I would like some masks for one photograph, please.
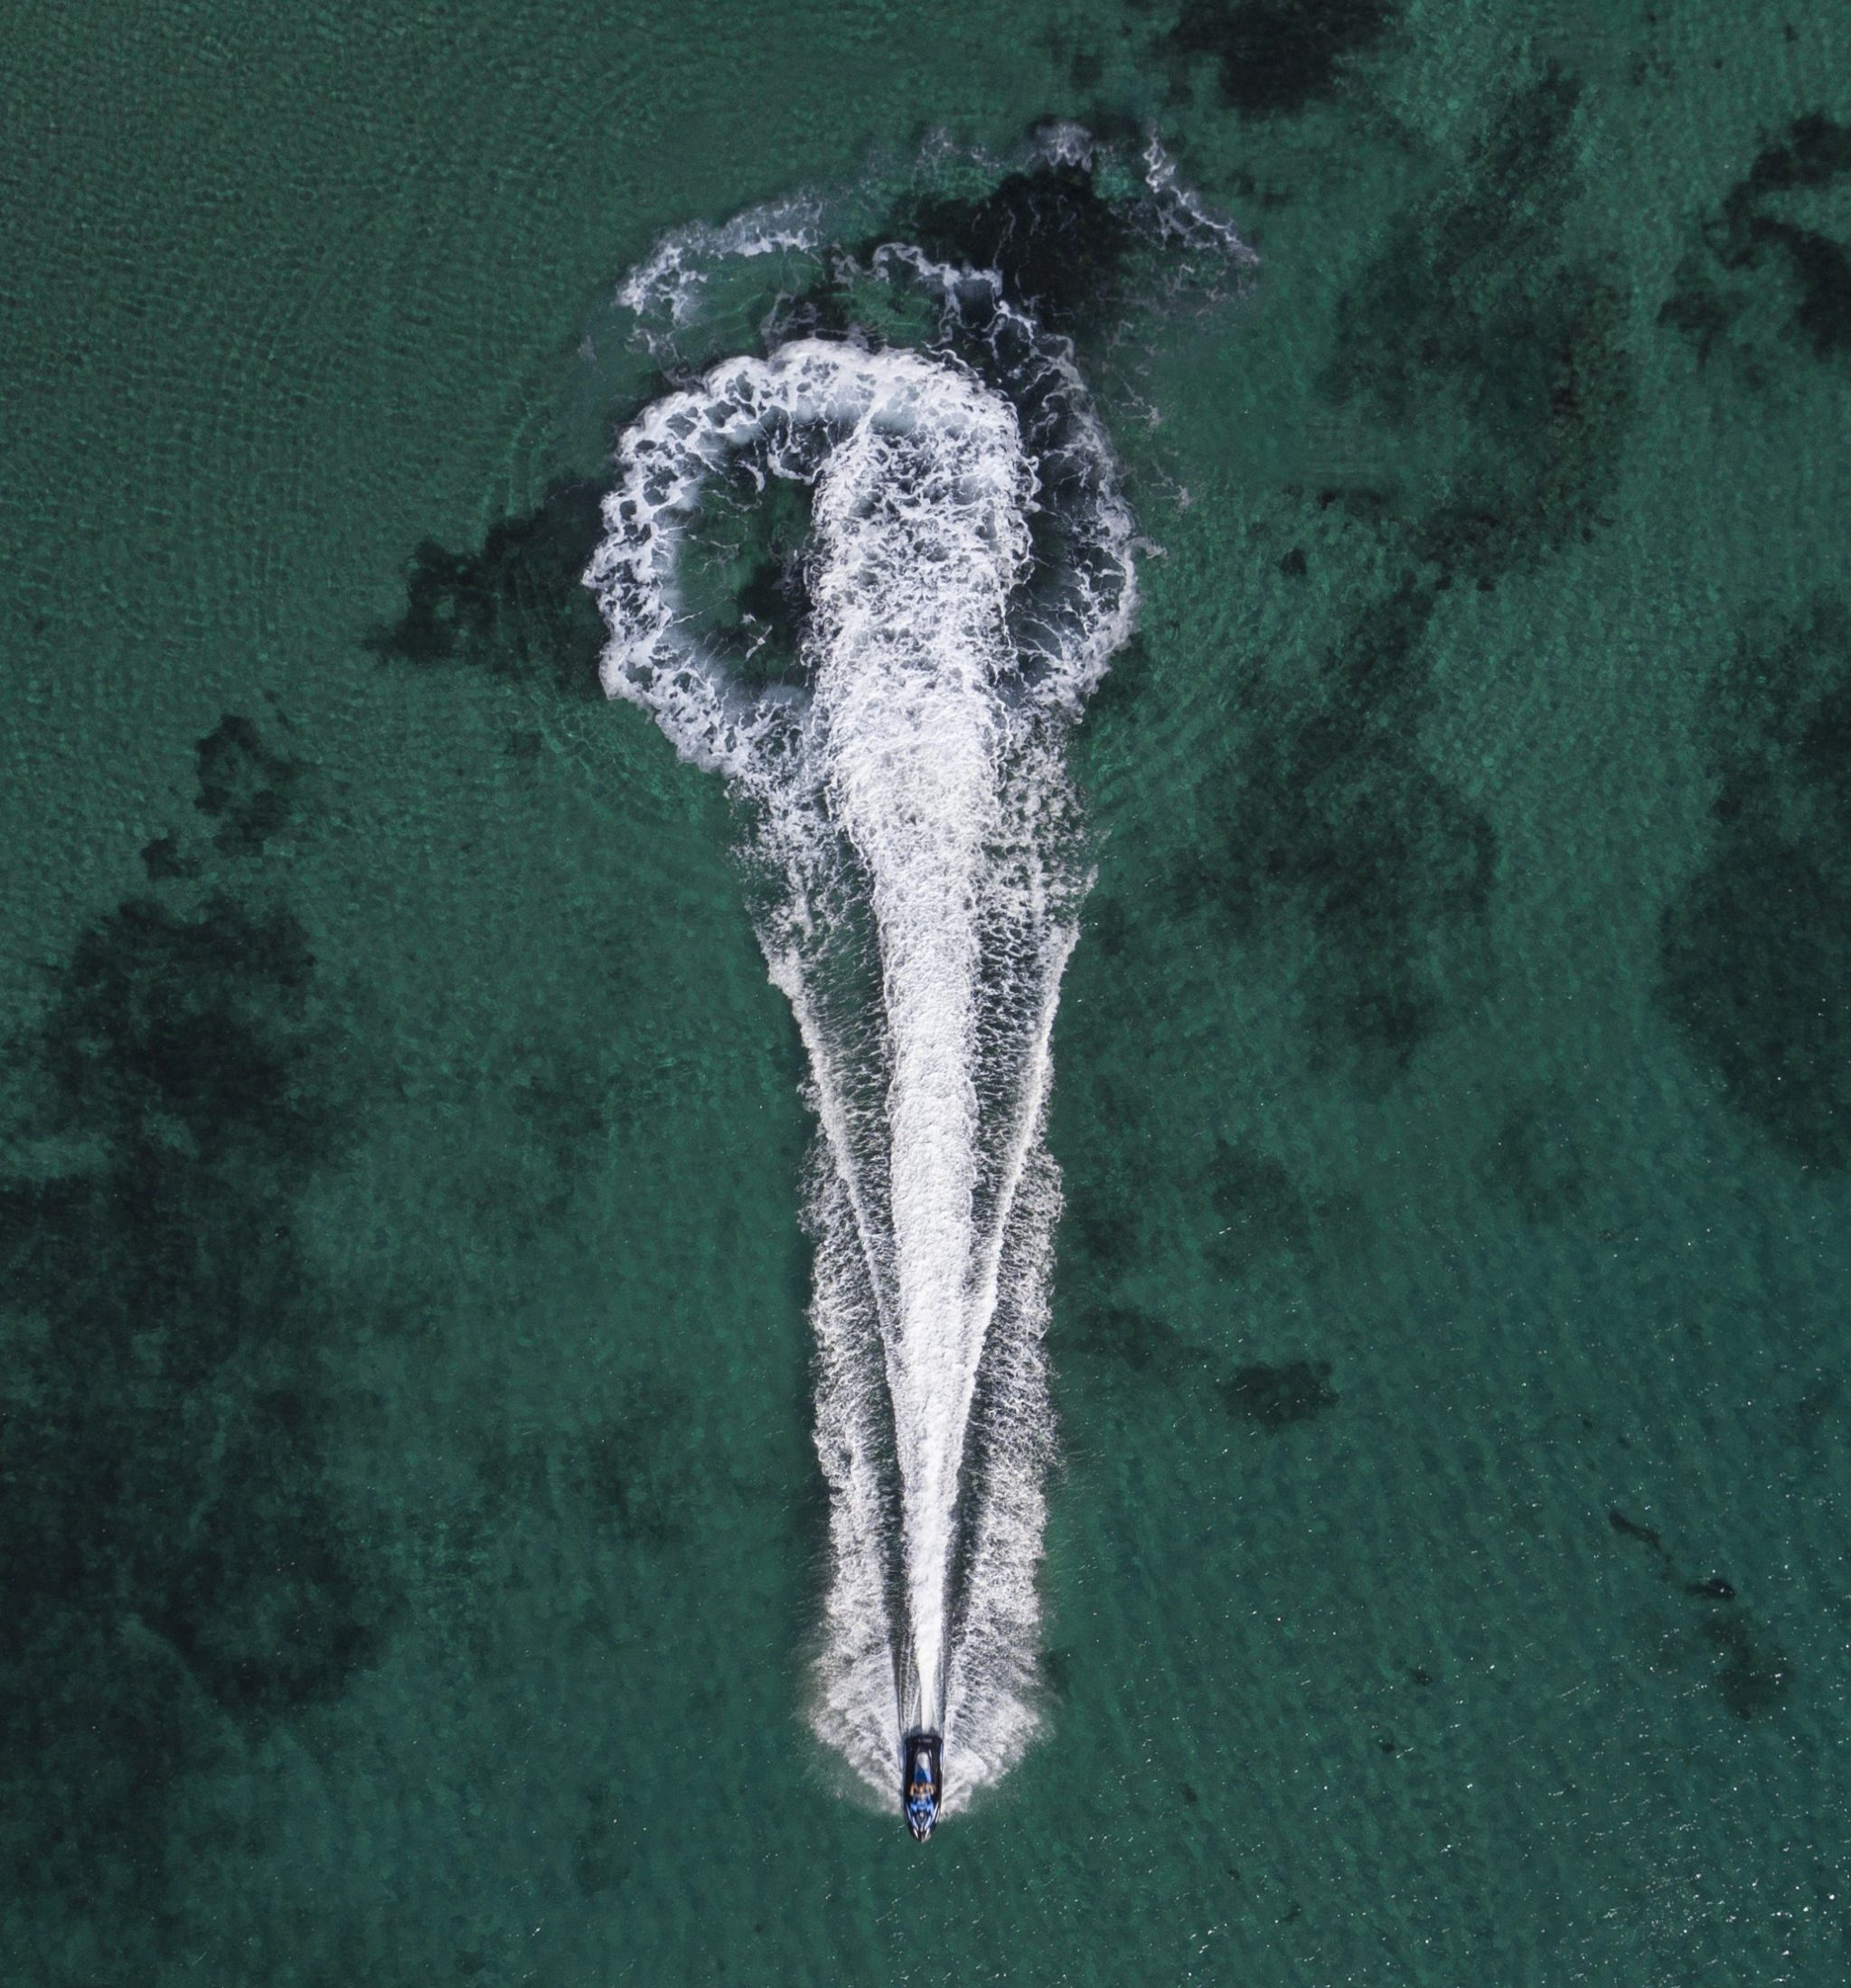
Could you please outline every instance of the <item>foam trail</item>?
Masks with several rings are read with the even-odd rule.
[[[832,1567],[813,1723],[890,1798],[904,1730],[942,1729],[951,1799],[1006,1769],[1030,1737],[1044,1477],[1052,1439],[1042,1346],[1058,1179],[1042,1140],[1054,1011],[1085,879],[1060,747],[1086,693],[1129,629],[1134,599],[1130,519],[1113,490],[1109,454],[1068,359],[991,288],[984,320],[1000,370],[1033,383],[1025,420],[1010,396],[949,355],[808,338],[715,366],[696,387],[654,403],[621,439],[605,539],[587,575],[608,624],[605,687],[648,709],[685,756],[724,772],[747,807],[761,944],[803,1031],[820,1130],[806,1210],[816,1242],[817,1447],[831,1494]],[[749,687],[695,631],[682,574],[710,492],[741,474],[803,483],[813,493],[801,682]],[[976,278],[896,248],[907,279],[952,302]]]

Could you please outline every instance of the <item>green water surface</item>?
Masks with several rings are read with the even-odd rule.
[[[1851,1407],[1851,594],[1842,575],[1851,396],[1851,19],[1825,7],[1318,0],[867,5],[53,5],[0,7],[0,994],[8,1027],[0,1174],[0,1980],[24,1984],[800,1983],[1833,1983],[1851,1979],[1846,1428]],[[1050,1345],[1062,1435],[1045,1566],[1047,1737],[1015,1774],[917,1852],[892,1815],[844,1796],[803,1721],[825,1538],[810,1430],[801,1046],[752,940],[720,789],[594,685],[597,616],[578,586],[603,451],[650,376],[591,370],[618,277],[662,229],[857,173],[937,132],[1003,150],[1049,115],[1164,141],[1261,257],[1244,295],[1155,316],[1098,373],[1147,551],[1142,629],[1076,742],[1099,876],[1059,1016],[1051,1143],[1067,1182]]]

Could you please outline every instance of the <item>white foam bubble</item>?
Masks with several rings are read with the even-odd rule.
[[[815,248],[823,222],[823,204],[814,197],[800,196],[752,207],[719,226],[699,221],[664,233],[644,260],[628,273],[617,290],[617,302],[635,315],[642,326],[671,328],[688,323],[714,272],[729,262],[780,255],[805,255]]]
[[[1142,156],[1145,183],[1152,198],[1151,211],[1155,225],[1167,240],[1187,251],[1205,252],[1212,261],[1240,273],[1250,269],[1259,259],[1229,220],[1214,212],[1197,192],[1181,183],[1174,162],[1154,132],[1150,136]],[[1179,283],[1198,271],[1198,265],[1174,269],[1171,279]]]

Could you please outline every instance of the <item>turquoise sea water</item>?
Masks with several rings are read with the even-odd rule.
[[[1828,12],[1153,0],[1126,8],[924,8],[7,9],[0,258],[0,631],[4,631],[5,1364],[0,1364],[0,1969],[23,1983],[1833,1983],[1846,1978],[1846,1207],[1851,1121],[1851,608],[1840,573],[1851,336],[1851,49]],[[1066,1180],[1048,1345],[1061,1438],[1043,1571],[1045,1738],[921,1852],[806,1734],[825,1531],[811,1415],[802,1047],[755,944],[722,788],[595,686],[598,616],[579,584],[611,436],[661,382],[614,338],[615,285],[665,228],[903,168],[935,131],[1002,154],[1054,115],[1134,145],[1149,128],[1260,257],[1238,295],[1103,302],[1076,334],[1147,549],[1141,629],[1075,738],[1098,877],[1059,1010],[1049,1143]]]

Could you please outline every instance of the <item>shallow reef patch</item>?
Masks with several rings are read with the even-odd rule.
[[[318,1170],[339,1161],[358,1123],[343,1026],[304,927],[285,904],[246,898],[221,859],[270,831],[255,793],[274,791],[281,761],[243,720],[202,744],[200,805],[222,824],[212,852],[184,856],[172,837],[156,871],[176,896],[133,897],[91,923],[61,966],[42,1019],[13,1045],[19,1099],[1,1191],[0,1486],[8,1518],[0,1540],[0,1770],[1,1855],[22,1898],[148,1897],[164,1879],[168,1799],[184,1779],[224,1758],[228,1748],[337,1695],[384,1647],[397,1598],[329,1474],[337,1399],[324,1358],[349,1324],[297,1242],[298,1202]]]
[[[1660,924],[1658,1004],[1696,1055],[1716,1074],[1731,1105],[1802,1164],[1838,1170],[1851,1164],[1851,1015],[1843,995],[1851,983],[1851,615],[1835,596],[1820,596],[1795,621],[1762,621],[1741,634],[1736,655],[1706,702],[1705,753],[1715,786],[1706,859],[1668,905]]]
[[[1528,1223],[1538,1224],[1557,1220],[1577,1210],[1585,1202],[1589,1183],[1588,1170],[1568,1103],[1561,1096],[1546,1092],[1522,1099],[1508,1111],[1481,1161],[1481,1175],[1493,1191],[1513,1201]]]
[[[1672,1671],[1694,1669],[1707,1677],[1732,1714],[1745,1721],[1768,1717],[1784,1707],[1794,1680],[1793,1665],[1777,1643],[1740,1599],[1735,1583],[1717,1574],[1688,1579],[1657,1527],[1633,1519],[1616,1506],[1607,1512],[1609,1529],[1618,1538],[1642,1548],[1657,1568],[1659,1579],[1703,1607],[1695,1630],[1671,1629],[1662,1641],[1662,1667]]]
[[[1364,507],[1403,527],[1415,558],[1488,582],[1515,561],[1551,549],[1597,526],[1632,404],[1635,370],[1627,335],[1630,305],[1624,289],[1567,225],[1580,183],[1574,138],[1582,86],[1554,67],[1501,99],[1456,173],[1409,207],[1339,310],[1336,341],[1321,382],[1327,397],[1398,437],[1441,437],[1426,474],[1433,494],[1416,509],[1361,492]]]
[[[1782,137],[1762,146],[1747,172],[1701,225],[1699,241],[1683,257],[1658,321],[1685,335],[1704,364],[1722,347],[1732,350],[1751,381],[1764,379],[1768,367],[1747,328],[1754,282],[1770,270],[1784,282],[1789,307],[1782,330],[1822,362],[1851,355],[1851,249],[1827,230],[1831,223],[1818,211],[1837,181],[1851,173],[1851,128],[1818,109],[1792,119]]]
[[[1366,610],[1321,659],[1311,685],[1282,708],[1254,695],[1237,755],[1207,780],[1199,798],[1203,832],[1171,879],[1180,908],[1220,917],[1241,942],[1258,942],[1283,921],[1308,926],[1313,942],[1302,971],[1308,1023],[1320,1055],[1349,1055],[1389,1077],[1478,997],[1497,846],[1489,819],[1426,764],[1419,747],[1420,724],[1431,699],[1431,668],[1424,646],[1433,593],[1408,586]]]
[[[302,770],[297,761],[268,749],[251,718],[229,713],[197,746],[197,809],[220,822],[212,839],[216,849],[227,854],[260,855],[268,838],[287,829],[294,809],[295,792]],[[151,877],[156,873],[156,863],[149,862]],[[179,874],[169,867],[166,875]]]
[[[596,606],[581,580],[604,531],[600,487],[586,480],[556,481],[531,511],[496,521],[475,549],[456,553],[430,539],[415,548],[406,571],[406,609],[397,621],[372,633],[367,643],[376,653],[427,668],[457,663],[511,679],[544,679],[570,697],[590,699],[603,695],[597,671],[605,634]]]
[[[1274,1432],[1317,1419],[1335,1406],[1339,1397],[1330,1383],[1330,1362],[1301,1358],[1273,1364],[1257,1363],[1241,1366],[1219,1388],[1224,1404],[1231,1414],[1264,1431]]]
[[[1088,166],[1063,160],[1047,160],[1005,176],[991,192],[977,200],[935,196],[919,201],[899,218],[899,231],[936,258],[999,272],[1010,300],[1031,310],[1051,328],[1067,331],[1108,314],[1122,298],[1124,273],[1136,244],[1136,232],[1123,208],[1099,192]]]
[[[1212,58],[1221,102],[1244,116],[1256,117],[1293,115],[1334,94],[1349,66],[1381,45],[1398,17],[1399,8],[1389,0],[1187,0],[1176,23],[1160,38],[1159,46],[1178,64]]]
[[[1300,1247],[1310,1236],[1311,1212],[1289,1171],[1279,1158],[1248,1145],[1222,1139],[1208,1169],[1209,1189],[1218,1226],[1207,1248],[1210,1260],[1226,1273],[1238,1276],[1265,1259]]]

